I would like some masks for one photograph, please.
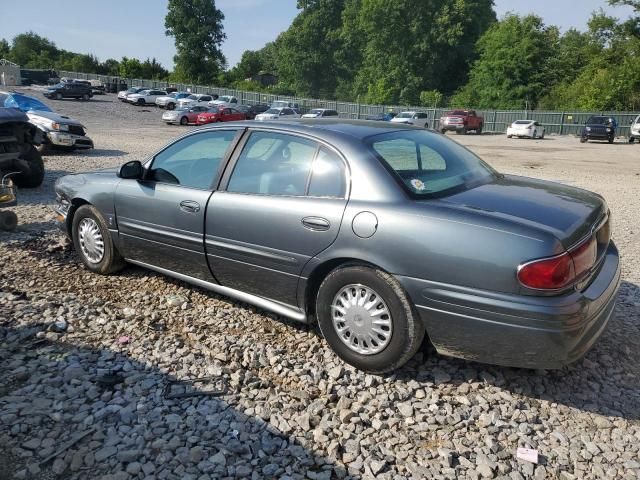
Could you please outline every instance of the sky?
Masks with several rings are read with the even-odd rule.
[[[25,9],[0,7],[2,19],[0,30],[0,37],[10,41],[16,35],[30,30],[53,41],[60,48],[79,53],[93,53],[101,60],[125,56],[143,59],[154,57],[167,68],[172,68],[175,51],[172,38],[164,35],[164,18],[166,11],[167,0],[85,0],[76,4],[82,8],[52,8],[51,0],[28,0],[28,10],[37,14],[25,14]],[[230,67],[238,62],[243,52],[248,49],[254,50],[275,39],[280,32],[286,30],[297,13],[296,0],[216,0],[216,5],[225,15],[224,28],[227,38],[222,47]],[[559,26],[563,30],[573,27],[584,29],[592,11],[602,8],[609,14],[623,19],[633,13],[630,7],[609,7],[606,0],[495,0],[495,8],[499,18],[509,11],[520,14],[534,13],[542,17],[545,23]]]

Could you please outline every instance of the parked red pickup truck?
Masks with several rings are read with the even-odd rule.
[[[474,110],[454,110],[445,113],[440,119],[439,128],[444,135],[447,131],[453,130],[458,134],[466,135],[468,131],[475,131],[476,134],[481,134],[484,123],[484,117],[477,115]]]

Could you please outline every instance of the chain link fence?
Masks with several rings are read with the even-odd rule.
[[[87,80],[96,79],[104,83],[125,82],[128,87],[135,86],[161,89],[173,87],[180,91],[188,91],[197,93],[235,96],[241,104],[270,104],[274,101],[279,100],[297,103],[303,111],[315,108],[328,108],[336,110],[342,118],[363,119],[389,112],[420,111],[428,114],[428,125],[438,130],[440,117],[450,109],[440,108],[426,108],[421,106],[375,105],[329,100],[314,99],[258,92],[251,92],[219,87],[188,84],[156,80],[126,78],[76,72],[59,71],[60,76]],[[475,110],[484,117],[484,132],[504,133],[509,125],[516,120],[525,119],[536,120],[545,127],[547,134],[553,133],[561,135],[578,135],[587,119],[593,115],[603,115],[615,117],[618,123],[618,136],[629,136],[630,126],[639,112],[575,112],[529,111],[523,110],[511,111],[489,110]]]

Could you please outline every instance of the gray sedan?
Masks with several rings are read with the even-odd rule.
[[[118,271],[129,262],[303,322],[317,322],[326,341],[343,360],[365,371],[380,373],[396,369],[410,359],[427,337],[439,353],[481,362],[530,368],[558,368],[581,357],[600,336],[612,314],[620,278],[619,253],[610,238],[610,212],[602,197],[584,190],[528,178],[500,174],[464,147],[440,134],[411,126],[340,120],[291,121],[230,123],[194,130],[166,146],[144,162],[132,161],[117,169],[65,176],[56,182],[58,218],[88,270],[106,275]]]

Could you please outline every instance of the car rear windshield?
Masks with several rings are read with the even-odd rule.
[[[455,142],[440,135],[424,131],[410,131],[404,130],[368,137],[367,142],[371,150],[396,177],[409,193],[420,198],[440,196],[472,188],[489,182],[497,177],[497,173],[489,166],[469,150]]]
[[[448,116],[464,116],[468,113],[467,112],[460,110],[454,110],[456,111],[451,111],[446,113],[445,115]]]
[[[264,113],[269,114],[280,114],[280,109],[271,108],[264,112]]]
[[[517,120],[519,121],[515,121],[514,124],[519,125],[527,125],[532,123],[532,121],[528,120]]]
[[[403,112],[396,116],[398,117],[395,118],[412,118],[413,114],[412,112]]]

